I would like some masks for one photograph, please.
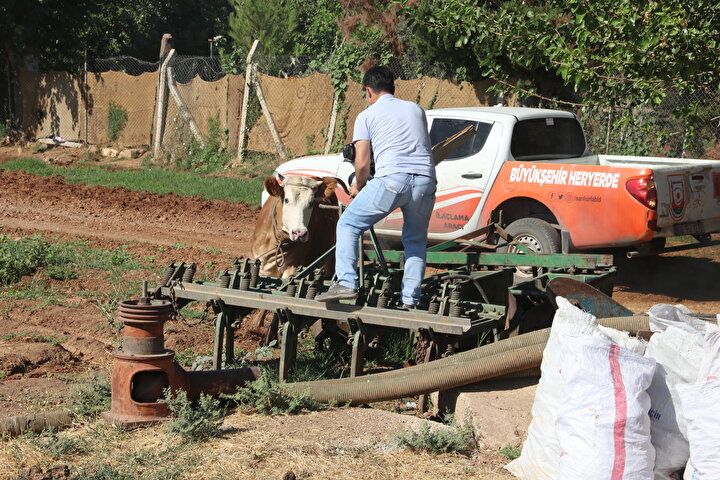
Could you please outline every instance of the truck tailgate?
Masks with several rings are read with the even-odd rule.
[[[653,167],[658,199],[658,230],[672,230],[673,235],[694,235],[715,232],[720,228],[720,162],[710,162],[698,165],[659,166]]]

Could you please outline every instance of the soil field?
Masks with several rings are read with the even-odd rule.
[[[126,273],[120,281],[102,272],[60,282],[45,279],[46,295],[33,299],[0,298],[0,417],[55,409],[66,402],[68,391],[75,380],[93,370],[107,370],[111,362],[110,352],[118,347],[119,333],[114,326],[107,298],[126,292],[126,298],[137,297],[142,279],[157,284],[167,264],[176,261],[195,262],[198,266],[197,278],[213,278],[237,257],[249,255],[253,227],[258,211],[249,205],[207,200],[201,198],[128,191],[122,188],[88,187],[63,182],[59,177],[44,178],[18,172],[4,171],[0,162],[0,234],[17,238],[40,234],[49,241],[86,241],[89,246],[109,250],[123,249],[142,263],[142,268]],[[644,311],[656,303],[682,303],[695,312],[720,313],[720,246],[701,249],[633,260],[616,256],[618,268],[614,298],[635,312]],[[180,318],[166,325],[166,345],[179,352],[189,349],[196,353],[211,350],[213,334],[212,318],[204,319],[197,313],[193,318]],[[477,458],[461,460],[469,473],[484,473],[483,479],[511,477],[499,468],[506,459],[496,453],[479,453]],[[373,439],[374,427],[365,424],[363,415],[328,414],[342,417],[344,433],[337,438]],[[263,333],[256,322],[247,321],[239,333],[238,347],[252,351]],[[288,419],[282,428],[300,432],[319,421],[315,417]],[[324,452],[319,457],[322,465],[335,463],[326,453],[332,447],[319,445],[314,437],[307,441]],[[434,475],[448,473],[448,463],[456,460],[443,459]],[[368,478],[386,478],[374,465]],[[350,478],[329,469],[325,478]],[[387,424],[404,424],[403,415],[396,420],[382,419]],[[423,474],[411,478],[432,478]],[[230,423],[243,423],[235,418]],[[350,463],[358,464],[356,456]]]

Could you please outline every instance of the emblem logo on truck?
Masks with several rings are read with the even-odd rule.
[[[670,213],[672,220],[679,221],[683,218],[686,204],[685,195],[684,175],[669,175],[668,178],[669,186],[671,197],[671,204]]]

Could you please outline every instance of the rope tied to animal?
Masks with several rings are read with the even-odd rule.
[[[288,238],[283,238],[284,232],[278,227],[277,216],[277,204],[281,201],[280,197],[277,197],[276,204],[272,212],[272,219],[273,233],[276,241],[275,256],[276,266],[279,268],[283,266],[285,262],[285,253],[283,249],[283,245],[286,246],[290,243]]]
[[[273,234],[276,241],[276,245],[270,249],[257,256],[258,260],[275,251],[274,255],[277,267],[282,267],[285,262],[285,252],[283,248],[288,246],[291,242],[284,232],[279,228],[277,218],[277,207],[282,198],[279,197],[274,197],[275,205],[273,206],[271,219],[272,219]]]

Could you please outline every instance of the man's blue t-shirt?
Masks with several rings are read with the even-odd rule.
[[[353,141],[370,139],[374,155],[375,167],[375,178],[397,173],[413,173],[435,178],[435,169],[428,132],[427,121],[424,110],[415,103],[398,99],[390,94],[384,94],[372,105],[358,115],[354,125]]]

